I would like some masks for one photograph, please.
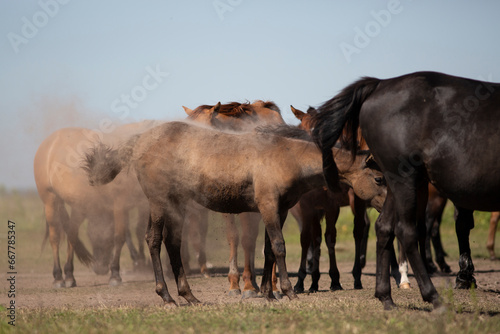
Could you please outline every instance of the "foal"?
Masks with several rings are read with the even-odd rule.
[[[281,230],[289,208],[296,204],[302,194],[325,184],[322,165],[321,153],[304,131],[285,126],[273,129],[268,128],[246,133],[228,133],[198,126],[185,122],[169,122],[133,137],[121,148],[112,150],[102,145],[88,152],[84,168],[92,185],[105,184],[112,181],[121,170],[129,166],[133,168],[150,204],[150,215],[146,237],[152,259],[156,282],[156,291],[168,305],[177,305],[169,293],[164,279],[160,257],[161,241],[165,243],[177,285],[178,293],[191,304],[199,303],[192,293],[186,278],[180,255],[181,237],[186,204],[190,199],[214,211],[227,213],[260,212],[266,228],[265,261],[261,290],[268,300],[274,299],[271,282],[273,262],[277,262],[282,292],[291,299],[297,297],[289,280],[285,260],[285,244]],[[367,165],[368,153],[363,152],[352,159],[349,153],[332,148],[341,181],[353,187],[355,191],[363,189],[358,195],[372,199],[370,204],[380,209],[387,189],[377,184],[381,173]]]

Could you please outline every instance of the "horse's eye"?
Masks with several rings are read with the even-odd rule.
[[[383,177],[375,177],[375,183],[379,186],[381,186],[385,184],[384,179]]]

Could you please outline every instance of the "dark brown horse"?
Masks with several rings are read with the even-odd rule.
[[[294,288],[296,292],[304,292],[303,282],[307,274],[306,263],[311,252],[311,270],[312,282],[308,292],[317,292],[320,274],[319,265],[321,238],[321,220],[324,216],[326,225],[325,232],[325,240],[329,255],[329,275],[331,279],[330,291],[343,289],[339,281],[340,276],[336,262],[335,246],[336,242],[336,224],[341,206],[350,206],[354,217],[353,235],[355,240],[355,259],[352,274],[354,278],[354,289],[362,289],[361,277],[362,269],[365,265],[369,230],[371,223],[366,211],[369,204],[356,196],[351,188],[341,184],[341,192],[335,193],[323,187],[311,191],[303,195],[297,204],[290,211],[301,227],[301,235],[300,235],[302,251],[297,283]],[[399,265],[395,251],[391,257],[391,274],[400,288],[410,289],[406,259],[399,246]],[[315,108],[309,107],[306,113],[291,106],[291,110],[301,122],[297,127],[310,132],[313,118],[318,112]],[[368,150],[366,143],[361,140],[360,149]]]
[[[433,304],[435,308],[441,306],[439,295],[431,281],[425,267],[425,213],[429,181],[457,207],[456,229],[460,252],[460,270],[457,277],[457,284],[461,287],[471,286],[474,282],[472,261],[469,243],[469,233],[473,226],[472,210],[495,211],[500,209],[498,194],[500,187],[500,174],[493,171],[500,170],[499,148],[500,138],[500,85],[431,72],[419,72],[391,79],[364,78],[348,86],[336,96],[322,105],[314,124],[314,136],[323,153],[325,173],[330,186],[338,187],[337,170],[330,150],[341,136],[344,146],[355,152],[359,127],[372,153],[384,172],[389,188],[387,199],[376,223],[377,239],[377,275],[375,296],[379,298],[386,309],[394,308],[389,281],[389,248],[396,234],[401,243],[412,267],[424,300]]]
[[[354,287],[362,290],[361,273],[366,261],[366,250],[370,221],[366,213],[366,203],[354,194],[351,188],[345,185],[341,185],[342,192],[334,193],[323,187],[311,191],[303,195],[297,204],[290,211],[301,226],[301,243],[302,251],[297,284],[293,287],[296,292],[304,292],[304,282],[307,272],[307,254],[311,246],[312,256],[312,266],[311,270],[312,282],[308,292],[318,292],[318,283],[320,276],[319,263],[321,239],[321,220],[324,216],[326,223],[325,240],[329,255],[329,275],[331,279],[330,291],[342,289],[340,282],[340,276],[336,261],[335,247],[336,241],[336,224],[341,206],[350,206],[354,216],[354,226],[353,233],[355,241],[355,260],[352,272],[354,279]],[[299,128],[310,132],[312,118],[318,111],[310,106],[306,113],[291,106],[291,110],[300,121]]]
[[[192,293],[187,281],[180,256],[181,236],[186,203],[192,200],[214,211],[229,213],[260,212],[266,229],[265,260],[261,291],[267,299],[274,299],[271,285],[272,267],[276,261],[279,272],[282,292],[290,298],[296,297],[288,277],[285,261],[285,244],[281,230],[289,208],[296,204],[302,194],[323,184],[321,154],[304,131],[284,126],[239,134],[223,132],[183,122],[170,122],[159,126],[143,134],[131,138],[127,144],[114,151],[102,145],[88,153],[85,167],[92,185],[109,183],[124,169],[133,169],[150,203],[150,216],[147,233],[147,237],[156,279],[156,291],[168,305],[176,305],[165,284],[160,257],[161,242],[165,242],[179,293],[190,303],[199,303]],[[386,188],[378,184],[381,173],[369,167],[372,163],[367,153],[359,154],[354,159],[340,150],[334,149],[342,180],[352,186],[355,191],[363,190],[357,194],[371,200],[372,205],[380,208]]]

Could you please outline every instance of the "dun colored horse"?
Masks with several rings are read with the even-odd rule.
[[[132,207],[141,206],[146,210],[139,210],[141,216],[147,217],[147,202],[136,179],[121,175],[113,184],[97,189],[89,186],[85,173],[80,169],[80,164],[84,157],[84,152],[100,141],[113,145],[123,139],[152,127],[157,123],[151,122],[142,122],[119,127],[111,134],[104,134],[81,128],[65,128],[55,132],[42,142],[36,153],[34,161],[34,175],[39,195],[44,204],[48,235],[52,249],[54,261],[53,273],[54,279],[54,287],[77,286],[73,273],[73,251],[84,264],[93,264],[94,270],[97,274],[105,274],[111,269],[110,285],[114,285],[120,283],[119,265],[120,253],[125,240],[125,234],[128,227],[128,212]],[[89,235],[92,243],[94,257],[88,252],[78,236],[79,227],[86,217],[89,221]],[[59,256],[59,244],[63,231],[67,235],[68,241],[67,261],[64,267],[65,279],[63,279]],[[65,204],[71,208],[71,214],[66,210]]]
[[[438,294],[428,275],[423,259],[425,255],[425,213],[429,182],[454,203],[457,210],[456,228],[460,252],[460,270],[457,277],[457,287],[470,287],[474,282],[474,272],[469,243],[469,233],[473,226],[472,210],[499,211],[498,193],[500,189],[500,174],[493,171],[500,170],[499,148],[500,136],[498,130],[500,123],[500,84],[496,84],[451,76],[433,72],[418,72],[390,79],[363,78],[342,90],[339,94],[322,105],[315,120],[313,133],[317,143],[322,149],[325,174],[330,187],[338,186],[337,169],[330,150],[340,137],[344,146],[356,152],[357,132],[360,127],[370,150],[381,167],[388,184],[388,195],[376,224],[377,238],[377,271],[375,296],[379,298],[387,310],[394,307],[389,280],[389,248],[396,234],[401,243],[412,267],[424,301],[430,302],[438,309],[442,304]]]
[[[100,145],[87,154],[85,167],[91,184],[96,185],[109,183],[124,169],[132,167],[150,204],[150,216],[146,237],[150,251],[156,280],[156,291],[168,305],[177,305],[170,295],[164,280],[160,257],[161,241],[165,243],[177,285],[178,293],[191,304],[199,303],[192,293],[187,281],[180,256],[181,236],[186,204],[192,200],[214,211],[227,213],[260,212],[266,228],[265,260],[261,291],[267,299],[274,299],[271,283],[272,267],[276,261],[279,272],[282,292],[291,299],[296,297],[288,277],[285,261],[285,244],[281,230],[289,208],[296,204],[302,194],[325,183],[322,171],[321,154],[314,144],[305,138],[310,138],[305,132],[285,126],[272,130],[268,128],[253,132],[237,133],[226,133],[184,122],[169,122],[134,137],[116,151]],[[366,199],[372,198],[371,205],[380,208],[386,189],[377,184],[381,173],[370,167],[373,162],[367,153],[356,155],[354,159],[340,150],[334,149],[341,179],[353,187],[356,193]]]
[[[188,115],[188,119],[219,129],[238,131],[250,130],[260,125],[271,124],[284,124],[279,108],[273,102],[257,100],[252,103],[243,103],[233,102],[226,104],[213,106],[209,105],[202,105],[193,110],[183,107]],[[237,295],[242,294],[243,298],[256,297],[259,290],[256,280],[256,275],[254,262],[257,236],[259,231],[259,225],[261,218],[260,214],[251,212],[242,212],[239,217],[242,230],[241,237],[241,243],[244,251],[245,263],[242,277],[244,285],[242,292],[239,287],[240,275],[238,267],[237,254],[239,239],[239,234],[235,222],[235,216],[230,214],[223,214],[226,223],[227,238],[230,248],[229,268],[228,279],[230,284],[229,295]],[[207,219],[198,221],[198,230],[206,230]],[[200,235],[200,239],[205,239],[206,234]],[[201,254],[205,254],[205,249],[200,249]]]

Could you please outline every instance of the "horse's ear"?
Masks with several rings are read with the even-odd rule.
[[[219,112],[221,105],[220,100],[218,103],[209,110],[209,114],[212,114],[214,116],[219,113]]]
[[[310,105],[307,111],[307,114],[311,115],[316,114],[318,113],[316,108],[315,108],[311,106]]]
[[[374,156],[371,153],[366,157],[365,162],[366,167],[373,169],[380,170],[380,168],[376,161],[375,160]]]
[[[193,110],[184,106],[182,106],[188,116],[191,116],[193,112]]]
[[[290,106],[290,107],[293,113],[297,119],[302,120],[302,119],[306,114],[300,110],[299,110],[295,108],[291,105]]]

